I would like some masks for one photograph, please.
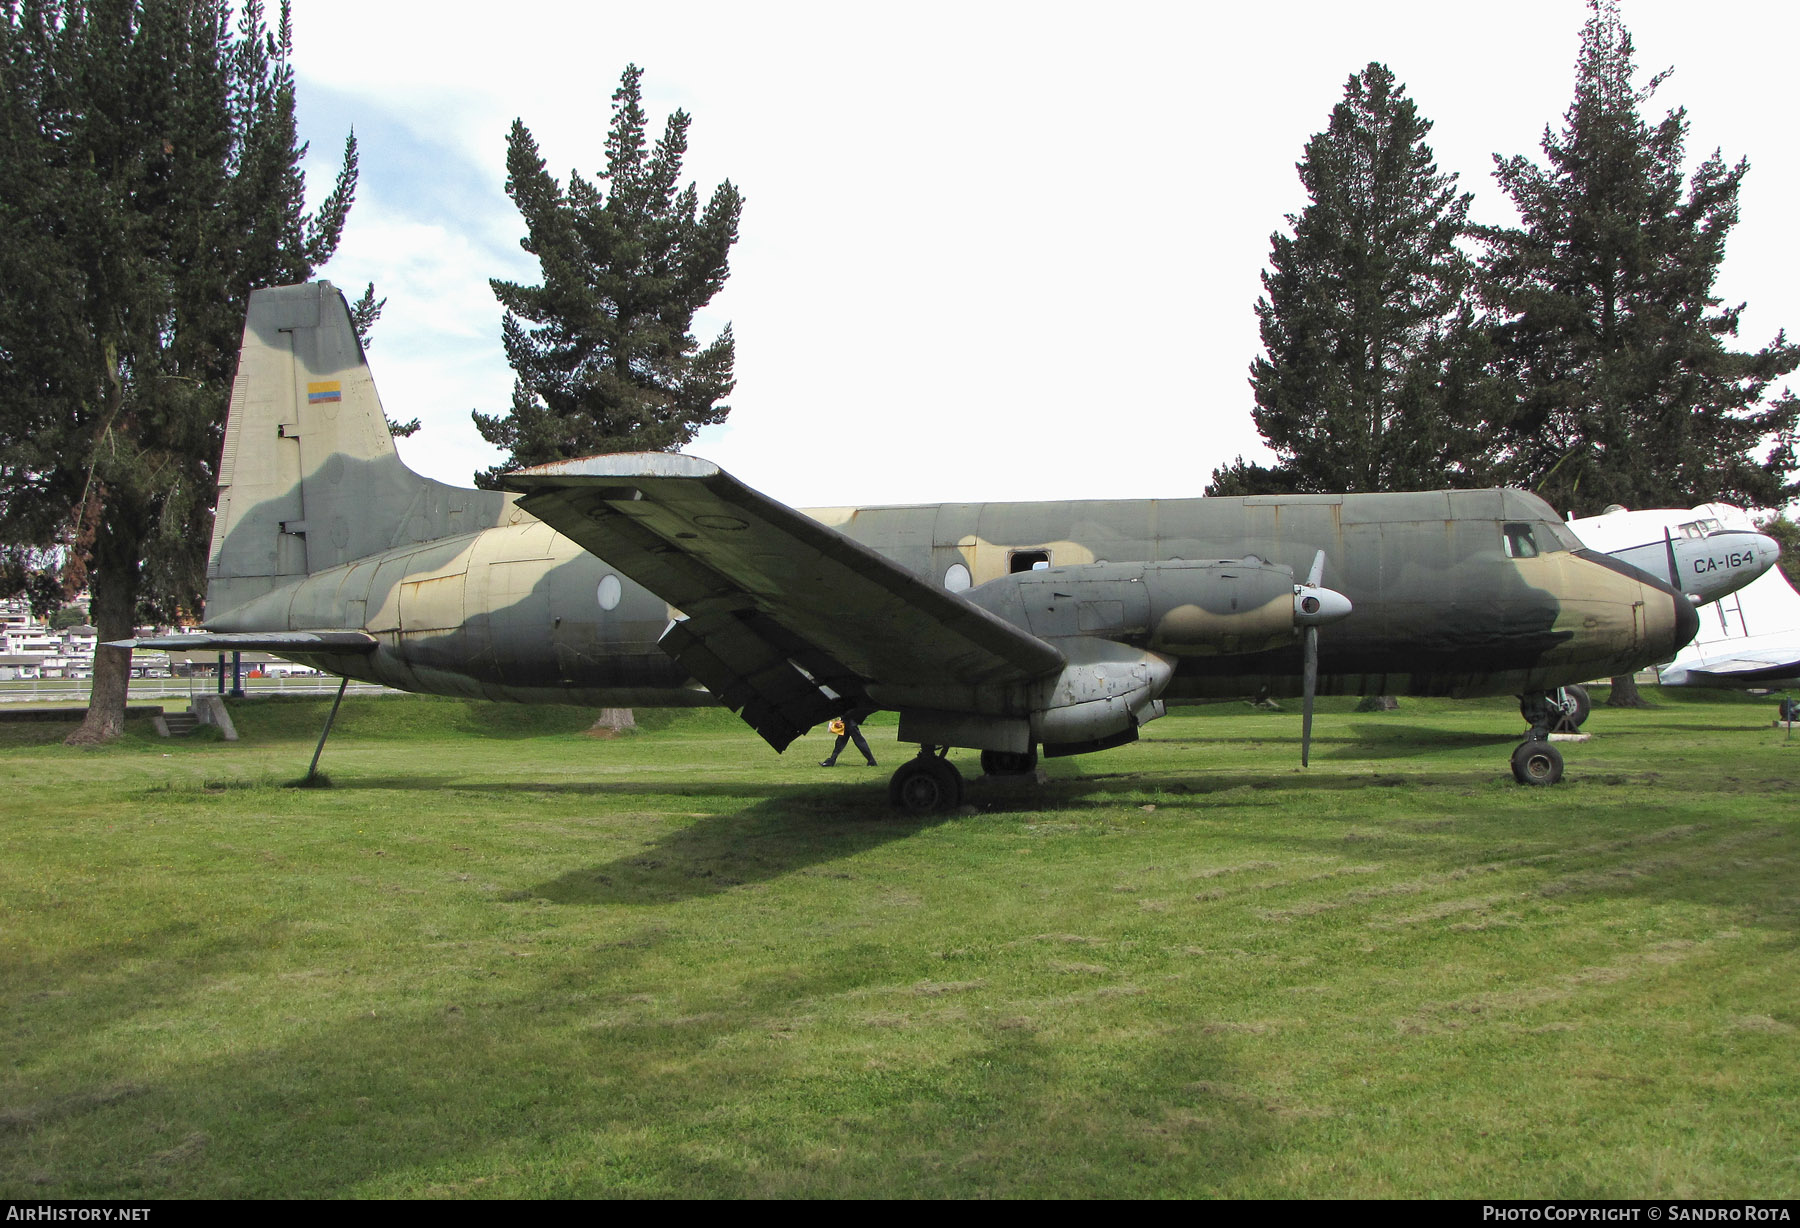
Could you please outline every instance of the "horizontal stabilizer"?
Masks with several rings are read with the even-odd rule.
[[[353,653],[372,653],[379,643],[372,635],[358,631],[322,631],[316,632],[216,633],[192,633],[111,641],[104,646],[131,649],[144,649],[169,652],[260,651],[277,654],[326,652]]]

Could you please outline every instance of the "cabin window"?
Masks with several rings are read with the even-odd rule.
[[[952,592],[959,592],[966,591],[971,585],[971,576],[967,567],[962,563],[958,562],[950,566],[944,574],[943,585],[946,590]]]
[[[1050,551],[1040,550],[1017,550],[1010,553],[1009,560],[1009,573],[1015,573],[1047,569],[1050,565]]]
[[[623,595],[622,584],[617,575],[607,574],[599,583],[597,589],[597,600],[602,611],[612,611],[620,604]]]
[[[1503,539],[1506,555],[1511,558],[1529,558],[1538,556],[1539,549],[1533,537],[1531,526],[1526,524],[1506,524],[1503,528]]]

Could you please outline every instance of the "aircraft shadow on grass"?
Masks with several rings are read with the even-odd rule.
[[[1287,809],[1294,791],[1351,790],[1419,783],[1423,776],[1311,772],[1286,778],[1249,771],[1227,774],[1123,773],[1055,780],[1042,785],[978,778],[970,781],[967,796],[972,815],[899,816],[888,807],[884,788],[859,785],[795,790],[793,786],[769,785],[764,799],[730,812],[706,816],[660,836],[649,847],[607,862],[581,867],[516,893],[517,899],[538,898],[574,905],[671,903],[833,865],[871,848],[911,837],[938,824],[1028,814],[1079,816],[1085,812],[1130,805],[1154,789],[1162,809],[1207,805],[1210,796],[1240,790],[1246,795],[1231,799],[1234,808]],[[1448,783],[1476,783],[1494,774],[1485,770],[1455,775]],[[711,793],[742,797],[745,789],[700,790],[690,794],[699,798]],[[596,794],[665,791],[647,789],[593,789]]]
[[[685,778],[676,784],[665,778],[630,780],[501,780],[479,781],[448,779],[440,775],[410,775],[404,776],[334,777],[332,788],[339,791],[378,790],[486,794],[513,797],[526,793],[571,796],[666,797],[676,794],[688,798],[721,800],[746,798],[771,799],[805,797],[790,784],[778,781],[754,784],[732,781],[709,782]]]
[[[1378,724],[1354,726],[1349,736],[1331,741],[1342,743],[1323,753],[1324,758],[1363,759],[1407,758],[1432,752],[1480,748],[1513,742],[1519,735],[1509,732],[1470,732],[1448,731],[1427,726]]]
[[[796,790],[791,785],[769,787],[766,798],[736,811],[703,817],[659,837],[648,848],[601,864],[574,869],[519,894],[566,904],[664,903],[724,892],[748,883],[764,882],[832,863],[954,819],[946,814],[899,817],[888,807],[885,787]]]
[[[1335,751],[1315,752],[1323,755],[1356,756],[1360,750],[1391,744],[1404,751],[1427,751],[1438,749],[1473,748],[1516,741],[1517,733],[1476,731],[1470,732],[1451,731],[1431,726],[1397,724],[1382,722],[1351,726],[1347,733],[1315,732],[1311,740],[1314,746],[1338,747]],[[1242,738],[1194,737],[1146,737],[1149,745],[1183,745],[1216,746],[1247,740]],[[1272,740],[1263,745],[1276,745]]]

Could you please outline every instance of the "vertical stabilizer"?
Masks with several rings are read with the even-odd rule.
[[[501,523],[511,499],[498,493],[452,487],[415,474],[401,463],[344,297],[329,281],[252,292],[230,404],[219,471],[219,489],[208,570],[207,618],[212,618],[295,579],[396,547],[474,531]]]

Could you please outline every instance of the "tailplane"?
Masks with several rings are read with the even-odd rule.
[[[452,487],[414,473],[401,462],[344,297],[330,282],[319,282],[254,291],[250,299],[219,466],[219,489],[209,561],[206,613],[209,620],[292,580],[396,547],[466,533],[501,523],[511,499],[499,493]]]

